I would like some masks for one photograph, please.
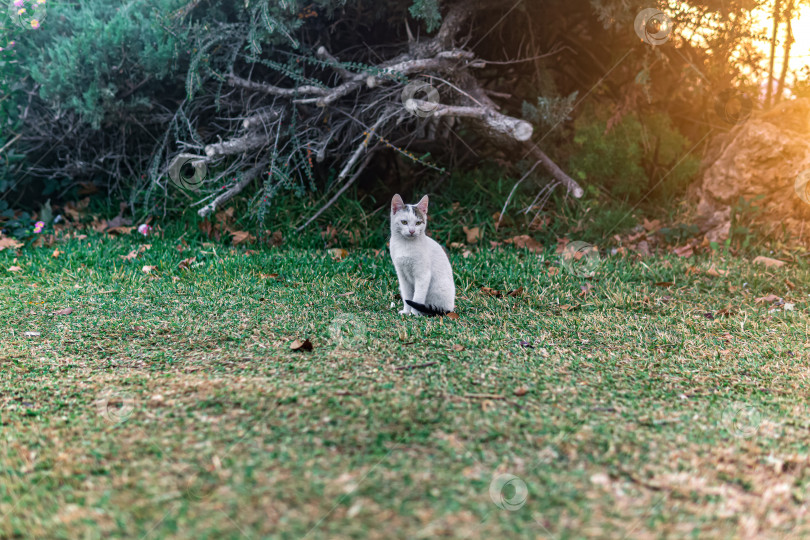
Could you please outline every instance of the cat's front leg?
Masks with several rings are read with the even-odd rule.
[[[399,313],[404,315],[416,313],[415,312],[412,307],[407,304],[406,300],[410,300],[413,298],[414,288],[413,283],[412,283],[402,276],[399,276],[400,292],[401,297],[403,302],[403,310],[399,311]]]
[[[414,290],[412,298],[413,302],[424,305],[425,303],[431,280],[431,276],[429,273],[425,273],[418,278],[414,284]],[[423,315],[420,311],[411,307],[411,313],[418,315]]]

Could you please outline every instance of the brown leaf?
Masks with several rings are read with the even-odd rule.
[[[559,273],[559,267],[551,267],[549,268],[548,269],[548,275],[552,277],[558,275]]]
[[[72,314],[74,310],[73,309],[68,307],[57,311],[53,312],[53,315],[67,315]]]
[[[729,271],[723,270],[716,268],[715,264],[712,264],[709,269],[706,270],[705,273],[710,276],[716,277],[720,277],[728,275]]]
[[[498,298],[502,296],[502,295],[501,291],[488,287],[482,287],[481,290],[482,294],[489,296]]]
[[[504,241],[505,243],[512,244],[517,248],[524,248],[534,253],[539,253],[543,251],[543,246],[529,235],[519,235]]]
[[[55,249],[52,254],[52,257],[56,258],[60,256],[63,252],[58,249]]]
[[[729,303],[726,307],[719,310],[714,315],[726,317],[734,314],[735,311]]]
[[[348,250],[341,248],[332,248],[328,250],[328,251],[332,257],[336,260],[342,260],[348,256]]]
[[[81,217],[83,215],[83,211],[88,207],[90,201],[89,197],[85,197],[85,198],[77,202],[73,201],[68,202],[63,208],[66,214],[74,221],[78,221]]]
[[[758,256],[751,261],[755,264],[763,264],[767,268],[776,267],[776,268],[784,266],[786,262],[780,260],[762,256]]]
[[[229,231],[232,236],[232,245],[239,245],[245,243],[252,243],[256,241],[256,238],[250,233],[246,231]]]
[[[468,244],[472,244],[478,242],[480,238],[480,231],[479,227],[468,228],[467,226],[462,226],[463,230],[466,235]]]
[[[149,274],[150,273],[158,267],[154,266],[152,266],[146,265],[142,267],[142,271],[145,273]]]
[[[123,255],[119,256],[121,259],[127,261],[136,259],[139,253],[137,250],[132,250],[131,252],[126,255]]]
[[[18,272],[22,271],[22,268],[19,266],[11,266],[6,269],[10,272]]]
[[[526,395],[528,393],[528,389],[524,386],[521,386],[516,388],[513,392],[514,395],[519,397],[522,396]]]
[[[196,257],[192,257],[183,260],[178,263],[178,268],[184,270],[189,270],[192,263],[196,262]]]
[[[24,244],[12,238],[0,236],[0,251],[7,248],[16,249],[22,247]]]
[[[517,297],[523,294],[524,289],[521,285],[519,288],[508,292],[506,295],[512,297]]]
[[[268,240],[269,244],[273,246],[279,246],[282,244],[283,240],[283,236],[281,231],[274,231]]]
[[[454,344],[452,348],[455,351],[461,351],[465,350],[465,347],[462,345],[458,344]]]
[[[674,285],[674,282],[656,282],[654,285],[658,287],[663,287],[665,288]]]
[[[260,273],[259,275],[261,279],[276,279],[278,278],[278,274],[277,273],[273,273],[269,274]]]
[[[451,312],[444,315],[448,318],[452,320],[456,320],[459,319],[459,315],[458,314],[454,312]]]
[[[128,226],[119,226],[117,227],[111,227],[104,230],[105,233],[113,235],[116,234],[130,234],[136,227],[132,226],[126,227]]]
[[[648,232],[652,232],[656,231],[661,228],[661,224],[660,220],[656,219],[649,221],[645,218],[642,224],[643,228]]]
[[[303,342],[296,338],[291,344],[290,348],[294,351],[313,351],[313,346],[309,339],[305,339]]]
[[[129,218],[125,218],[120,215],[118,215],[107,222],[108,228],[119,228],[128,226],[132,224],[132,220]]]
[[[755,299],[755,303],[765,302],[766,303],[772,303],[777,301],[781,301],[781,298],[773,294],[768,294],[768,295],[758,298]]]
[[[688,258],[694,255],[693,247],[690,245],[687,245],[679,247],[673,249],[673,252],[680,257]]]
[[[788,288],[792,290],[795,289],[796,285],[794,283],[787,279],[785,279],[785,283]]]

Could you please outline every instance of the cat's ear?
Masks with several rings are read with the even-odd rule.
[[[428,213],[428,202],[429,200],[427,195],[426,195],[417,203],[416,207],[426,216]]]
[[[395,214],[404,208],[405,205],[403,200],[399,194],[395,194],[391,202],[391,215]]]

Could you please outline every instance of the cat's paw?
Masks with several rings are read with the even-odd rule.
[[[398,313],[402,315],[409,315],[411,312],[409,310],[405,309],[401,310]]]

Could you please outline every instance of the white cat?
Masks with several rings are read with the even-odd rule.
[[[447,254],[437,242],[425,234],[428,206],[428,197],[424,196],[416,205],[406,205],[398,194],[393,197],[391,204],[391,226],[390,251],[397,275],[404,307],[399,314],[434,315],[442,315],[454,311],[455,289],[452,270]]]

